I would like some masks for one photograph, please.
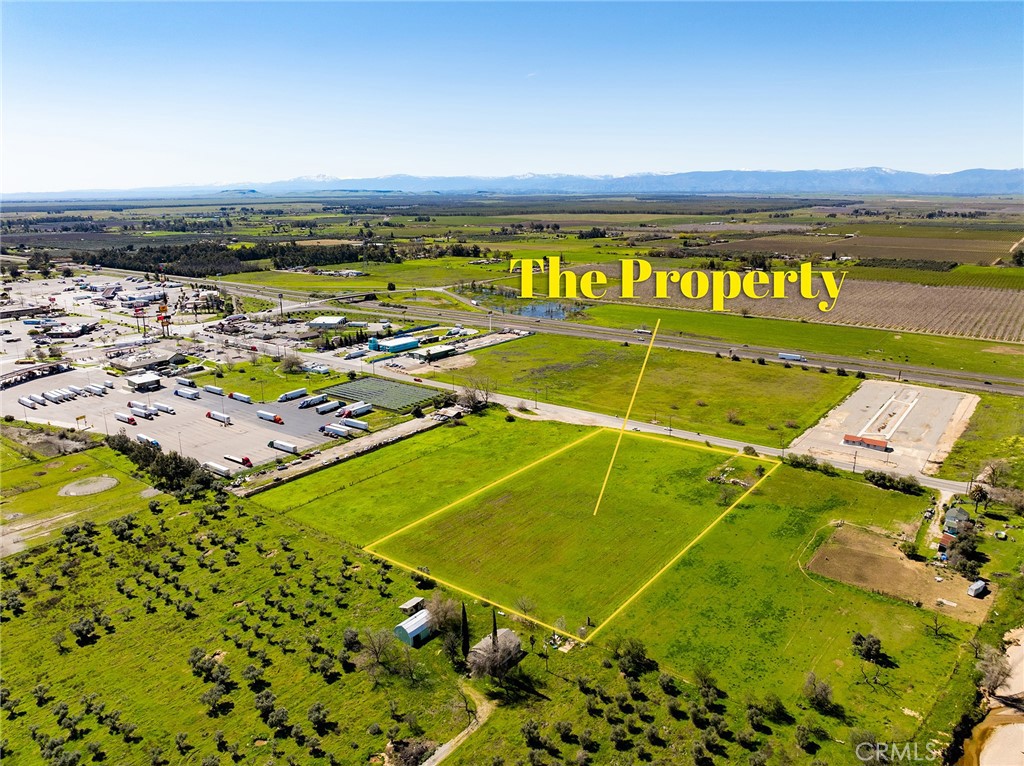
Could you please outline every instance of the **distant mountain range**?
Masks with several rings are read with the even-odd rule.
[[[941,174],[927,174],[872,167],[834,170],[758,171],[733,170],[674,173],[646,173],[621,176],[599,176],[548,174],[530,174],[504,177],[395,175],[372,178],[343,179],[320,175],[266,183],[154,187],[125,190],[87,190],[45,193],[3,194],[5,202],[16,201],[206,197],[272,197],[360,192],[432,194],[470,194],[485,193],[515,195],[552,194],[832,194],[1002,195],[1024,194],[1024,169],[999,170],[973,169]]]

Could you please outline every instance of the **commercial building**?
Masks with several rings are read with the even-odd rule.
[[[451,356],[457,353],[457,349],[453,346],[449,345],[438,345],[436,346],[418,348],[410,352],[409,356],[428,363],[433,361]]]
[[[161,376],[151,372],[145,372],[136,375],[126,376],[125,381],[132,390],[141,393],[158,390],[161,386]]]
[[[373,351],[379,351],[387,353],[398,353],[419,347],[419,340],[413,337],[403,336],[404,337],[387,338],[381,339],[375,338],[371,338],[369,342],[369,348]]]

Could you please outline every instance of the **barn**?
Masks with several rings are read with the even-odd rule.
[[[417,649],[428,641],[431,635],[430,620],[431,616],[429,610],[422,609],[406,619],[394,628],[394,634],[400,641]]]

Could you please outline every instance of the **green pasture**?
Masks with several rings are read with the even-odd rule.
[[[664,440],[628,435],[623,439],[598,513],[593,513],[619,434],[608,429],[492,487],[371,546],[371,550],[412,567],[423,567],[443,581],[571,632],[587,624],[598,625],[741,495],[741,487],[706,481],[730,457],[726,454],[696,449]],[[734,458],[729,475],[754,484],[753,460]]]
[[[1003,460],[1007,463],[1006,474],[999,479],[1000,483],[1024,490],[1024,404],[1020,397],[995,394],[982,394],[980,400],[971,417],[968,426],[944,461],[938,475],[944,478],[967,481],[977,476],[989,461]]]
[[[727,689],[742,689],[744,694],[778,693],[791,711],[799,710],[836,740],[848,740],[850,728],[868,728],[881,738],[912,739],[920,726],[917,715],[928,715],[937,693],[946,684],[974,626],[943,618],[940,638],[929,633],[930,614],[925,610],[806,573],[801,566],[833,530],[828,525],[836,520],[890,527],[896,522],[910,520],[920,513],[920,499],[880,490],[846,476],[833,478],[782,466],[626,610],[600,639],[641,634],[664,667],[687,676],[698,662],[707,661]],[[857,631],[878,636],[895,666],[881,669],[882,689],[863,682],[864,663],[851,652],[851,636]],[[809,710],[800,693],[808,671],[831,683],[839,713],[827,716]],[[832,761],[845,752],[826,742],[825,760]]]
[[[622,328],[653,327],[657,319],[661,320],[660,334],[720,339],[723,343],[723,350],[746,343],[775,346],[792,350],[838,355],[880,362],[905,363],[909,365],[976,372],[1002,376],[1020,376],[1024,371],[1019,345],[967,339],[773,319],[749,318],[733,314],[671,309],[615,303],[602,303],[591,306],[580,321],[589,324]]]
[[[343,373],[335,371],[327,375],[302,372],[286,373],[282,371],[279,363],[273,362],[269,357],[261,356],[254,362],[248,360],[233,362],[229,365],[224,363],[218,364],[217,369],[189,376],[201,388],[205,385],[214,385],[223,388],[226,393],[237,392],[249,395],[256,401],[276,401],[277,397],[286,392],[299,388],[315,389],[348,379]]]
[[[856,388],[857,379],[820,373],[815,366],[803,371],[798,365],[788,369],[778,364],[757,365],[750,361],[736,362],[710,355],[656,348],[651,355],[630,417],[636,421],[657,422],[663,426],[740,439],[771,446],[784,446]],[[647,349],[641,342],[627,346],[610,342],[551,335],[536,335],[474,352],[472,367],[429,374],[435,379],[460,383],[489,382],[497,393],[520,397],[527,403],[538,400],[619,416],[624,416]]]
[[[285,512],[294,520],[361,547],[583,436],[585,429],[556,423],[518,420],[508,424],[497,411],[463,418],[462,425],[439,427],[365,456],[352,459],[255,496],[253,502],[275,512]]]
[[[133,477],[131,464],[121,457],[107,450],[96,449],[51,458],[41,457],[31,462],[23,457],[16,463],[8,463],[5,456],[0,489],[0,523],[10,523],[17,518],[19,524],[30,522],[42,522],[67,514],[74,514],[74,520],[79,522],[85,519],[102,521],[120,513],[125,506],[141,502],[141,492],[148,488],[147,484]],[[71,483],[105,477],[116,480],[116,486],[96,494],[65,496],[58,494],[62,488]],[[19,454],[4,444],[4,453]],[[50,538],[47,534],[33,541],[37,543]],[[33,534],[31,529],[24,534]]]

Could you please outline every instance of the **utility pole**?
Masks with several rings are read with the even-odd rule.
[[[854,474],[856,472],[857,454],[858,454],[856,450],[855,449],[853,464],[853,470]]]

